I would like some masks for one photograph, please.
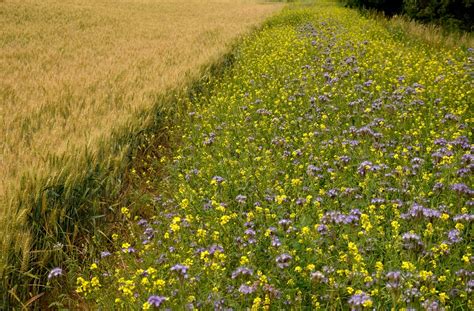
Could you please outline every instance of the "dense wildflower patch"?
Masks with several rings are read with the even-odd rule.
[[[172,189],[150,200],[157,210],[155,217],[134,219],[127,207],[122,210],[124,222],[132,230],[126,239],[114,234],[115,248],[106,250],[77,281],[77,292],[103,308],[127,308],[280,309],[284,308],[347,309],[417,309],[436,310],[473,307],[474,278],[472,241],[474,156],[472,152],[473,50],[435,48],[413,40],[406,40],[350,10],[323,6],[287,11],[270,21],[262,31],[244,41],[237,53],[235,65],[223,77],[209,84],[210,92],[189,100],[190,111],[172,131],[183,136],[180,147],[173,156],[149,160],[145,176],[151,189]],[[167,180],[156,180],[153,167],[157,162],[165,163],[170,175]]]

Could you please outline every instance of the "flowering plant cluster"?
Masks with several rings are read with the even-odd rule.
[[[189,113],[170,131],[181,136],[179,147],[171,157],[146,156],[137,177],[147,180],[148,194],[163,191],[148,202],[156,208],[156,215],[148,219],[134,218],[128,208],[122,210],[124,222],[130,224],[131,232],[125,237],[114,235],[115,249],[104,250],[103,255],[78,278],[77,293],[99,306],[136,309],[170,308],[237,309],[351,309],[441,310],[451,308],[474,309],[474,258],[472,250],[473,195],[472,182],[474,159],[472,142],[474,51],[466,48],[452,49],[431,46],[391,31],[349,10],[325,6],[287,11],[271,20],[262,30],[246,39],[237,52],[234,66],[222,77],[209,83],[207,92],[188,100]],[[165,165],[169,177],[164,180],[156,176],[156,165]]]

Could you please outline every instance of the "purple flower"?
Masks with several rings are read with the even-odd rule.
[[[256,235],[256,234],[255,230],[251,229],[250,227],[248,230],[247,228],[244,232],[247,236],[251,236],[252,237]]]
[[[463,164],[467,164],[474,163],[474,155],[472,154],[464,154],[461,159],[461,161]]]
[[[306,199],[304,198],[298,198],[295,203],[300,206],[305,204],[306,203]]]
[[[385,199],[381,198],[375,198],[371,200],[371,203],[374,204],[383,204],[385,203]]]
[[[271,297],[278,299],[281,297],[281,292],[276,288],[269,284],[265,284],[263,287],[263,289],[266,293],[270,294]]]
[[[224,252],[224,248],[220,245],[214,244],[209,248],[209,252],[211,256],[212,255],[217,252],[223,253]]]
[[[395,290],[399,289],[400,285],[401,275],[400,271],[391,271],[386,274],[387,281],[386,286],[388,289]]]
[[[331,198],[335,198],[338,194],[338,190],[336,189],[330,189],[329,191],[328,189],[327,195]]]
[[[235,198],[238,203],[241,204],[245,203],[247,199],[247,196],[241,195],[240,194],[235,197],[237,198]]]
[[[401,277],[401,275],[400,271],[391,271],[386,274],[386,278],[390,281],[395,282],[399,282]]]
[[[311,277],[312,281],[313,281],[317,283],[326,283],[328,280],[322,272],[318,271],[311,273]]]
[[[239,287],[239,292],[243,294],[249,294],[253,293],[256,289],[254,286],[250,286],[243,284]]]
[[[444,188],[444,184],[439,182],[436,182],[433,187],[433,191],[438,191],[443,189]]]
[[[51,279],[59,276],[63,274],[63,270],[61,268],[57,267],[55,268],[54,268],[50,271],[48,275],[48,279]]]
[[[470,196],[474,195],[474,190],[471,190],[466,184],[462,183],[458,183],[451,185],[451,189],[459,194],[463,194],[469,196]]]
[[[373,163],[369,161],[363,161],[359,166],[357,170],[357,171],[360,175],[365,176],[366,172],[372,168],[373,167]]]
[[[416,298],[421,296],[421,295],[420,291],[416,288],[410,288],[406,290],[405,289],[404,295],[402,296],[404,296],[403,300],[407,303],[413,302],[415,299]]]
[[[356,209],[352,209],[349,213],[350,214],[344,214],[338,211],[329,211],[325,213],[321,219],[321,221],[325,224],[352,224],[357,225],[360,218],[361,213],[360,210]]]
[[[439,311],[446,310],[440,305],[439,301],[435,300],[425,300],[422,305],[426,311]]]
[[[464,279],[468,279],[474,277],[474,271],[464,270],[466,269],[461,269],[455,272],[456,276],[461,278]]]
[[[232,279],[234,279],[242,275],[246,275],[250,276],[253,275],[253,270],[246,267],[238,267],[232,274]]]
[[[185,278],[189,277],[188,276],[187,272],[189,268],[189,267],[184,265],[178,264],[177,264],[170,268],[171,271],[174,271],[180,274]]]
[[[272,112],[266,109],[262,108],[258,109],[256,111],[257,114],[262,115],[271,115],[272,113]]]
[[[108,251],[102,251],[100,255],[101,257],[102,258],[110,256],[112,254]]]
[[[167,297],[154,295],[151,295],[148,299],[147,301],[150,306],[156,307],[160,307],[161,304],[167,300]]]
[[[212,176],[212,180],[216,182],[218,184],[220,184],[226,180],[222,177],[218,176],[214,176],[213,178]]]
[[[317,229],[318,233],[322,234],[326,234],[328,231],[328,227],[326,225],[322,224],[320,224]]]
[[[282,226],[285,230],[288,229],[288,228],[291,224],[292,223],[291,220],[287,219],[283,219],[281,220],[280,220],[278,224]]]
[[[288,254],[285,253],[280,255],[276,258],[277,266],[282,269],[283,269],[289,266],[290,264],[291,259],[292,261],[292,256]]]
[[[460,214],[453,217],[453,221],[458,222],[458,221],[462,221],[470,223],[470,222],[474,221],[474,214]]]
[[[474,290],[474,280],[469,280],[466,285],[466,290],[468,293],[472,293]]]
[[[281,246],[281,242],[277,236],[272,236],[272,239],[271,244],[273,247],[277,247]]]
[[[148,224],[147,220],[142,218],[143,219],[141,219],[136,223],[140,226],[146,226]]]
[[[122,252],[127,253],[135,253],[136,251],[136,249],[130,246],[131,247],[126,248],[122,248]]]
[[[341,156],[339,158],[340,163],[344,164],[348,164],[350,162],[351,158],[349,156],[345,155]]]
[[[362,308],[368,301],[372,301],[371,300],[370,296],[363,292],[361,292],[363,293],[352,295],[348,302],[351,307],[351,310],[358,310]]]
[[[456,229],[455,229],[448,231],[448,238],[450,243],[457,243],[461,241],[462,241],[462,239],[460,235],[460,231]]]
[[[306,171],[309,176],[313,176],[322,171],[322,169],[311,164],[309,165],[308,166]]]
[[[363,83],[363,85],[367,87],[371,86],[373,84],[373,80],[369,80]]]
[[[404,243],[403,245],[405,249],[417,251],[421,250],[425,247],[419,235],[412,233],[405,233],[402,235],[402,239]]]
[[[401,218],[403,219],[420,218],[424,217],[425,218],[431,220],[435,218],[439,218],[442,214],[437,210],[427,208],[419,204],[415,203],[414,203],[411,208],[406,212],[408,213],[401,214]]]
[[[153,228],[149,227],[145,229],[143,234],[149,239],[152,239],[154,236],[154,232]]]

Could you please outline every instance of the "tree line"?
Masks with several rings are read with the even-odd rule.
[[[439,24],[449,29],[459,29],[469,31],[474,31],[474,0],[342,0],[347,6],[368,9],[374,9],[385,13],[390,16],[397,14],[403,14],[409,17],[426,23],[427,22]]]

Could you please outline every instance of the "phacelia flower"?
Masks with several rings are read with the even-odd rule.
[[[63,270],[61,268],[57,267],[55,268],[54,268],[50,271],[48,275],[48,279],[51,279],[62,275],[63,274]]]
[[[277,266],[282,269],[288,267],[290,264],[291,259],[292,261],[292,256],[288,254],[285,253],[280,255],[276,258]]]
[[[147,301],[150,306],[155,307],[160,307],[167,299],[167,298],[163,296],[151,295],[148,299]]]

